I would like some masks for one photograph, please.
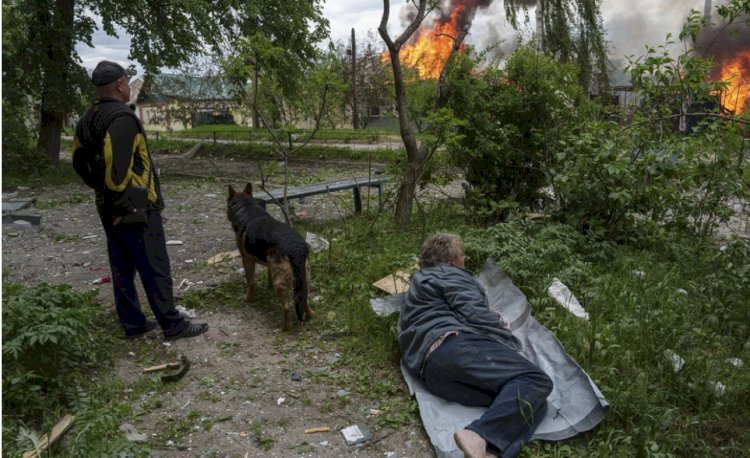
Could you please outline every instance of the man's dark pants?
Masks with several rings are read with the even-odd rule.
[[[529,441],[538,422],[544,417],[546,410],[546,399],[552,389],[552,381],[543,371],[510,347],[477,334],[461,333],[447,338],[428,358],[424,368],[424,382],[433,393],[447,400],[470,406],[484,406],[489,407],[482,416],[466,427],[487,440],[489,451],[500,452],[503,458],[512,458],[519,455],[522,445]]]
[[[103,225],[107,239],[109,259],[112,274],[115,303],[118,315],[127,335],[137,335],[145,330],[146,318],[141,309],[135,283],[135,273],[139,274],[150,306],[165,335],[170,336],[177,334],[188,326],[189,322],[181,316],[174,306],[172,277],[161,215],[159,211],[147,211],[146,223],[133,223],[113,225],[103,221]]]

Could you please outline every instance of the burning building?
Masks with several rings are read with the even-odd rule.
[[[747,111],[750,103],[750,30],[747,26],[746,17],[738,17],[731,23],[720,23],[711,28],[707,28],[702,31],[696,44],[696,48],[701,54],[714,60],[716,64],[710,76],[712,81],[721,81],[726,84],[719,95],[722,108],[726,111],[733,114],[739,114]],[[707,2],[706,13],[706,19],[710,19],[710,2]]]

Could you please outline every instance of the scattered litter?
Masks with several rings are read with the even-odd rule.
[[[179,290],[184,286],[189,283],[189,280],[186,278],[184,278],[179,284],[177,287],[178,291]]]
[[[326,239],[316,234],[311,232],[307,232],[305,238],[306,242],[310,247],[313,252],[316,252],[328,249],[330,244]]]
[[[279,397],[277,400],[277,406],[279,406],[285,402],[286,398],[283,397]]]
[[[715,395],[719,397],[723,396],[726,392],[726,387],[723,383],[719,382],[711,382],[712,386],[713,386]]]
[[[328,446],[329,444],[329,442],[327,441],[323,441],[319,442],[319,445],[324,446]]]
[[[326,432],[330,432],[331,428],[327,426],[324,426],[320,427],[316,427],[307,429],[303,432],[306,434],[317,433]]]
[[[194,263],[194,260],[192,259],[186,259],[184,262],[188,264],[190,264]]]
[[[295,213],[295,217],[296,216],[300,218],[303,218],[308,216],[308,212],[305,210],[300,210]]]
[[[185,404],[180,407],[181,410],[183,410],[190,404],[192,399],[188,399],[188,400]]]
[[[236,258],[240,256],[239,250],[235,250],[230,252],[222,252],[212,257],[206,261],[208,265],[212,265],[230,260]]]
[[[169,447],[171,447],[175,445],[174,441],[172,440],[168,440],[165,445]]]
[[[17,237],[21,234],[18,232],[7,232],[6,235],[8,235],[10,237]]]
[[[173,373],[161,376],[161,382],[174,382],[183,378],[190,368],[191,363],[187,357],[182,354],[177,361],[173,362],[165,363],[145,368],[141,372],[145,374],[169,369],[173,371]]]
[[[239,436],[243,438],[244,438],[248,437],[248,433],[246,432],[240,432]]]
[[[82,240],[91,239],[98,237],[98,235],[94,234],[92,235],[88,235],[81,237]]]
[[[341,431],[343,436],[345,440],[348,445],[353,445],[361,443],[372,439],[372,435],[369,430],[365,425],[359,424],[355,424],[342,429]]]
[[[183,317],[192,319],[196,317],[196,315],[195,311],[191,309],[187,309],[187,308],[181,305],[176,305],[175,309],[180,313]]]
[[[167,246],[176,246],[183,245],[183,242],[179,240],[168,240],[166,243]]]
[[[129,352],[128,353],[128,357],[132,357],[131,358],[135,357],[135,353],[131,351]]]
[[[370,408],[369,411],[370,415],[373,416],[377,416],[381,414],[381,411],[378,409]]]
[[[303,376],[300,372],[296,372],[296,371],[292,373],[291,377],[292,381],[302,381],[303,377]]]
[[[143,433],[139,433],[135,427],[131,424],[126,422],[120,425],[119,430],[125,433],[127,439],[132,442],[144,442],[147,440],[147,436]]]
[[[90,266],[91,264],[90,262],[86,262],[81,266],[85,268]]]
[[[639,278],[643,278],[646,276],[645,272],[644,272],[640,270],[633,270],[632,272],[634,276],[638,277]]]
[[[162,345],[168,348],[172,346],[172,343],[168,341],[164,341],[163,343],[162,341]]]
[[[742,368],[744,364],[743,360],[739,358],[735,357],[733,357],[726,359],[726,362],[732,365],[738,369]]]
[[[686,296],[688,296],[688,292],[685,289],[679,288],[676,291],[676,293]]]
[[[92,285],[93,284],[110,283],[112,280],[111,276],[109,275],[105,275],[101,277],[92,281]]]
[[[350,392],[346,390],[342,389],[341,389],[336,392],[336,397],[345,397],[350,395]]]
[[[664,350],[664,354],[667,358],[672,363],[673,369],[675,373],[679,372],[684,365],[686,361],[676,353],[670,349]]]
[[[395,452],[387,451],[389,452],[384,452],[384,456],[386,456],[388,458],[394,457],[396,454]]]
[[[571,312],[575,316],[584,320],[589,320],[589,315],[583,308],[577,299],[569,289],[558,278],[553,278],[553,282],[548,288],[548,295],[564,308]]]

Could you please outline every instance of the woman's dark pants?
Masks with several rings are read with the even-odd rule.
[[[463,333],[447,338],[428,358],[424,368],[424,382],[433,393],[444,399],[470,406],[488,406],[484,414],[466,427],[478,434],[488,442],[490,451],[500,451],[502,458],[515,458],[520,452],[522,445],[529,441],[538,422],[544,417],[546,410],[546,399],[552,389],[552,381],[543,371],[510,347],[476,334]]]

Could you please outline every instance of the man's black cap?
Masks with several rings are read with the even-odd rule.
[[[91,80],[94,85],[99,86],[103,86],[115,81],[121,77],[126,76],[130,77],[136,74],[136,71],[132,69],[126,69],[115,62],[104,60],[99,62],[92,74]]]

